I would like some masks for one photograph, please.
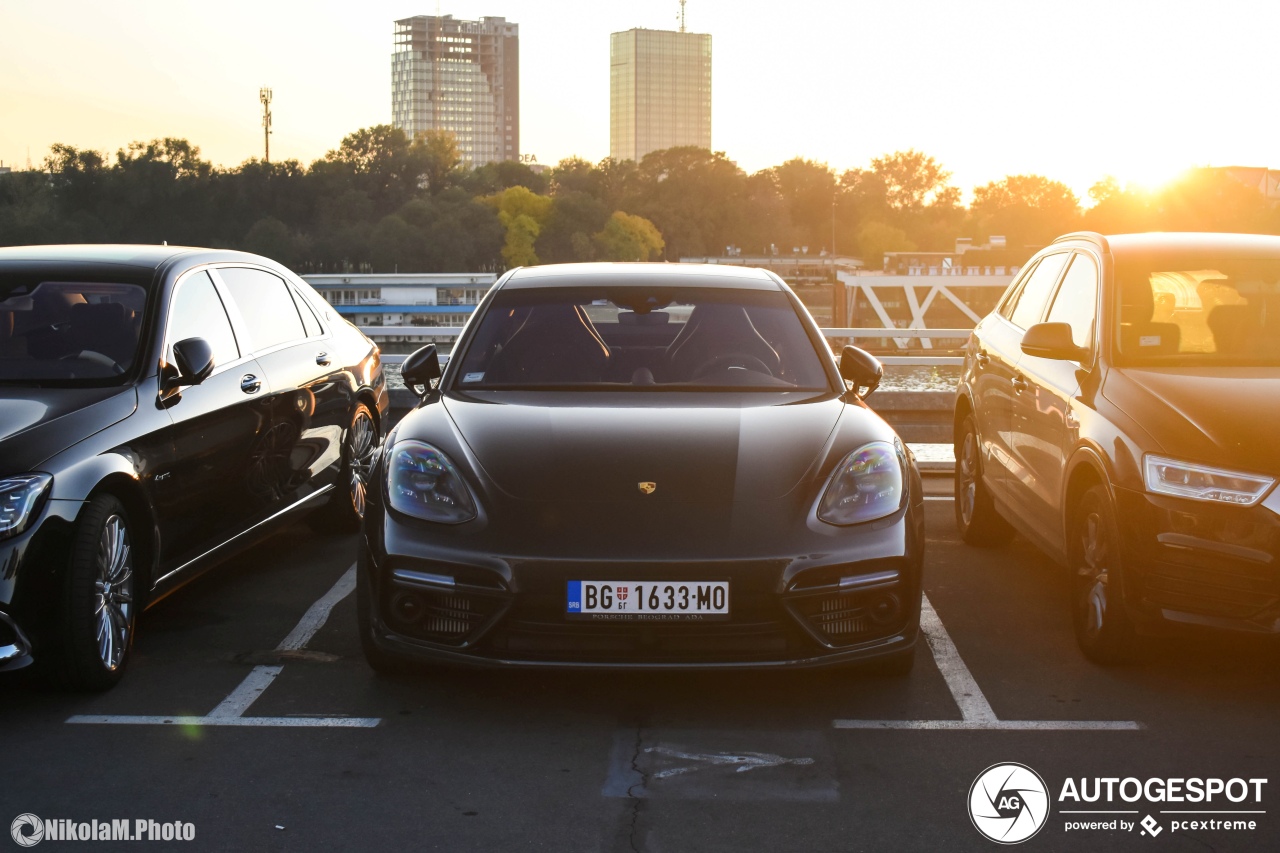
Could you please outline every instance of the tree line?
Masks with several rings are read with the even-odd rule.
[[[173,138],[131,143],[113,156],[62,144],[52,146],[40,169],[0,175],[0,245],[101,242],[168,243],[242,249],[269,256],[301,272],[372,272],[499,271],[516,265],[595,260],[649,260],[722,255],[732,246],[746,255],[834,252],[863,258],[868,267],[879,267],[885,251],[950,251],[957,237],[1005,236],[1009,247],[1039,247],[1060,234],[1084,228],[1110,233],[1152,230],[1196,230],[1280,233],[1280,214],[1255,187],[1246,186],[1222,170],[1196,169],[1157,191],[1146,191],[1106,177],[1093,186],[1088,210],[1065,184],[1039,175],[1012,175],[976,188],[967,208],[943,165],[914,149],[873,158],[867,167],[837,172],[824,163],[798,157],[750,175],[723,153],[688,146],[649,153],[640,162],[568,158],[541,173],[518,161],[463,168],[453,136],[432,131],[410,140],[401,130],[381,125],[356,131],[309,167],[295,160],[268,163],[254,158],[234,168],[214,167],[189,140]]]

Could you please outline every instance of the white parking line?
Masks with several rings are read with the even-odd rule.
[[[281,665],[261,665],[255,667],[236,689],[206,716],[75,715],[65,721],[70,724],[99,724],[266,727],[323,727],[372,728],[379,724],[381,718],[315,717],[244,717],[245,712],[273,682],[283,669]],[[355,567],[353,564],[329,591],[311,606],[298,624],[277,647],[275,651],[296,651],[305,647],[327,620],[333,608],[351,593],[355,585]]]
[[[1130,721],[1085,721],[999,720],[968,669],[928,598],[922,594],[920,625],[936,664],[961,712],[960,720],[878,720],[836,719],[831,726],[838,729],[871,729],[1049,731],[1084,730],[1111,731],[1130,731],[1144,729],[1141,723]]]
[[[211,717],[242,717],[248,708],[282,671],[283,666],[256,666],[240,685],[207,716]]]

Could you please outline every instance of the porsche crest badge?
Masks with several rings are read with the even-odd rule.
[[[646,495],[652,494],[656,491],[657,485],[655,482],[641,482],[637,484],[640,492]]]

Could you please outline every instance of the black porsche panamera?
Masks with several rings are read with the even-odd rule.
[[[358,565],[358,613],[365,654],[375,670],[399,669],[410,659],[483,665],[683,668],[796,667],[875,660],[884,670],[909,670],[919,625],[924,499],[914,459],[890,427],[861,401],[882,375],[876,359],[850,346],[837,364],[809,313],[782,280],[765,271],[686,265],[553,265],[512,271],[497,281],[466,328],[442,376],[433,346],[412,355],[403,366],[406,383],[423,388],[422,403],[391,432],[376,463]]]

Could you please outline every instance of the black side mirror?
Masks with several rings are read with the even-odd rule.
[[[174,357],[179,373],[175,383],[180,386],[198,385],[208,378],[214,367],[214,355],[210,344],[203,338],[195,337],[178,341],[173,345]]]
[[[1048,359],[1061,360],[1082,361],[1087,359],[1089,351],[1074,344],[1072,330],[1069,324],[1060,322],[1049,322],[1034,325],[1027,329],[1021,343],[1021,349],[1024,354]]]
[[[884,369],[880,361],[865,350],[852,346],[845,346],[842,352],[839,368],[841,377],[855,386],[855,391],[861,398],[866,398],[877,388],[883,377]],[[860,390],[865,387],[865,391]]]
[[[406,387],[412,389],[416,386],[422,386],[425,394],[431,390],[431,381],[441,379],[442,373],[435,344],[428,344],[409,355],[402,364],[401,373]]]

